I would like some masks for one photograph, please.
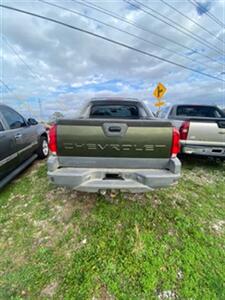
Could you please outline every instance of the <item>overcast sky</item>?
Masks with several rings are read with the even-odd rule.
[[[216,104],[225,108],[225,83],[138,53],[107,42],[102,40],[41,19],[0,8],[1,18],[1,79],[7,84],[11,92],[0,84],[1,94],[1,101],[10,105],[26,115],[31,114],[36,117],[48,118],[54,111],[60,111],[66,114],[76,112],[88,98],[100,96],[116,96],[137,97],[146,101],[153,110],[155,100],[152,94],[158,82],[162,82],[168,90],[164,98],[167,104],[184,103],[201,103]],[[221,54],[225,49],[225,28],[211,19],[206,12],[214,15],[225,24],[225,1],[199,1],[202,9],[191,4],[189,0],[176,1],[172,0],[164,0],[168,3],[203,27],[201,28],[159,0],[138,0],[187,29],[189,35],[193,33],[198,41],[180,32],[139,9],[139,7],[151,13],[146,7],[140,6],[133,7],[123,0],[95,0],[90,2],[119,15],[145,29],[145,31],[111,17],[93,9],[83,6],[81,1],[63,0],[59,1],[45,0],[78,12],[119,28],[142,38],[142,40],[70,12],[42,3],[37,0],[29,1],[12,1],[0,0],[3,4],[41,14],[122,42],[155,55],[209,74],[225,79],[225,57]],[[18,53],[20,57],[16,56],[12,49]],[[171,40],[181,45],[174,44]]]

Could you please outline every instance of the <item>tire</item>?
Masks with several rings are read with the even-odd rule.
[[[43,136],[40,137],[39,146],[37,152],[38,158],[40,159],[44,159],[48,156],[49,152],[48,143],[47,137]]]

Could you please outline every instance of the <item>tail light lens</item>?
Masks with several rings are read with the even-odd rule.
[[[182,140],[186,140],[187,138],[189,129],[190,123],[189,121],[184,121],[181,126],[180,129],[180,139]]]
[[[53,125],[50,130],[49,133],[49,148],[52,153],[55,154],[57,153],[57,125]]]
[[[171,153],[171,157],[176,157],[177,155],[180,151],[180,135],[179,131],[175,128],[173,128],[172,142]]]

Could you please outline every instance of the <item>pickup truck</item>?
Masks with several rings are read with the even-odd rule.
[[[215,157],[224,160],[225,156],[225,113],[216,106],[208,105],[185,105],[175,105],[166,107],[162,109],[159,115],[160,119],[171,121],[174,126],[180,131],[181,152],[185,154],[189,154]]]
[[[47,134],[43,126],[37,123],[37,121],[31,118],[27,120],[13,109],[5,105],[0,104],[0,189],[8,183],[12,179],[23,170],[37,158],[43,159],[47,157],[49,152],[48,147],[48,141]]]
[[[93,99],[86,105],[77,119],[59,119],[54,127],[50,129],[49,135],[50,139],[49,146],[52,153],[48,160],[48,175],[51,182],[55,184],[70,187],[80,191],[93,192],[104,192],[109,189],[119,189],[124,191],[137,192],[142,192],[161,187],[165,187],[176,183],[180,176],[181,163],[176,156],[179,151],[179,132],[167,121],[160,121],[154,118],[152,114],[142,102],[136,99],[106,98],[101,99]]]

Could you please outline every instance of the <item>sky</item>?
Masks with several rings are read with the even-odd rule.
[[[154,111],[156,110],[153,92],[159,81],[168,89],[163,99],[167,105],[182,103],[199,104],[215,104],[221,107],[225,107],[225,82],[210,78],[154,58],[130,50],[89,35],[73,30],[45,20],[0,8],[0,43],[0,78],[7,85],[8,89],[0,83],[0,101],[13,107],[26,116],[32,116],[38,119],[49,119],[54,112],[59,111],[66,115],[76,115],[87,100],[93,97],[116,96],[140,98]],[[21,1],[1,0],[0,3],[46,16],[118,41],[160,57],[214,76],[219,77],[225,81],[225,58],[222,54],[225,49],[225,27],[211,19],[207,14],[210,13],[225,24],[225,0],[198,0],[199,6],[195,6],[188,0],[177,1],[171,0],[137,0],[142,4],[138,4],[131,0],[76,0],[46,1],[83,14],[83,16],[47,4],[37,0]],[[115,14],[119,15],[142,29],[121,21],[92,8],[84,6],[84,2],[88,2],[108,10]],[[182,26],[182,32],[164,23],[150,15],[151,11],[147,7],[153,9],[161,19],[172,25]],[[86,16],[93,18],[110,25],[119,28],[122,32],[86,18]],[[166,4],[170,4],[183,14],[183,16]]]

